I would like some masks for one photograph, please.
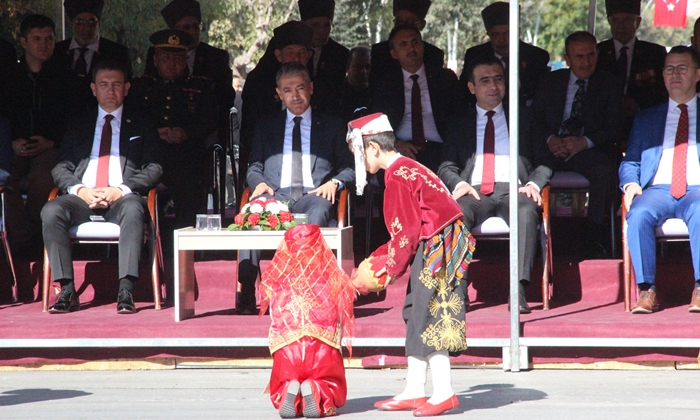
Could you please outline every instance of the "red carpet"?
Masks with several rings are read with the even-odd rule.
[[[120,338],[146,339],[237,338],[266,338],[269,325],[267,316],[262,317],[233,315],[235,292],[233,281],[236,262],[223,260],[196,262],[195,267],[199,290],[195,317],[176,324],[172,307],[154,311],[148,276],[145,272],[136,290],[138,315],[116,315],[116,279],[116,262],[75,262],[76,282],[81,291],[82,310],[68,315],[51,315],[41,312],[41,303],[0,304],[0,340],[79,338],[93,339]],[[651,315],[633,315],[624,312],[622,300],[621,262],[617,260],[568,261],[555,257],[554,292],[551,311],[541,311],[540,281],[534,281],[528,289],[528,300],[533,308],[533,314],[521,316],[522,337],[634,338],[700,338],[700,314],[688,314],[687,309],[692,289],[692,269],[687,254],[674,258],[664,258],[659,265],[658,291],[662,302],[662,311]],[[228,358],[265,357],[270,355],[265,347],[241,348],[210,347],[194,348],[171,346],[140,348],[4,348],[0,347],[0,364],[7,364],[163,356]],[[471,311],[467,314],[468,338],[509,338],[510,330],[507,306],[508,269],[506,260],[493,257],[486,260],[475,260],[470,269],[470,289]],[[631,361],[672,361],[697,362],[698,349],[555,347],[529,347],[532,363],[585,362],[606,360]],[[401,313],[407,278],[405,277],[387,290],[383,300],[375,296],[363,297],[356,307],[357,338],[402,338],[405,331]],[[402,347],[365,347],[355,346],[354,357],[363,357],[366,365],[400,363],[403,355]],[[20,264],[23,297],[37,296],[41,264]],[[468,363],[500,362],[501,348],[472,348],[455,361]],[[0,263],[0,303],[9,301],[10,271]],[[91,284],[84,284],[84,277],[91,279]]]

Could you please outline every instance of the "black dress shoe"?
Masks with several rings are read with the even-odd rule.
[[[258,311],[256,307],[257,306],[244,306],[236,308],[236,314],[241,315],[258,315]]]
[[[62,290],[56,302],[48,309],[48,313],[53,314],[69,313],[80,309],[80,304],[78,296],[74,291],[68,290]]]
[[[519,291],[519,313],[522,314],[527,314],[531,313],[531,309],[528,304],[525,297],[525,287],[522,283],[518,285]],[[507,310],[510,311],[510,298],[509,296]]]
[[[531,310],[526,300],[525,295],[525,287],[523,284],[519,284],[519,310],[520,314],[527,314],[531,313]]]
[[[128,289],[121,289],[118,294],[117,309],[117,314],[133,314],[137,312],[135,306],[132,294]]]

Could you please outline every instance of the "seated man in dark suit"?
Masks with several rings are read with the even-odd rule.
[[[393,6],[394,26],[414,26],[421,32],[426,26],[426,17],[431,5],[431,0],[393,0]],[[372,45],[371,49],[372,61],[372,70],[370,74],[370,86],[374,86],[379,80],[383,76],[388,74],[395,75],[399,73],[400,69],[390,52],[391,48],[388,40]],[[444,67],[444,51],[441,49],[427,42],[423,41],[424,59],[430,66],[439,68]]]
[[[596,39],[591,33],[580,31],[567,36],[565,59],[570,68],[558,70],[544,75],[540,81],[532,107],[532,142],[543,144],[550,148],[544,164],[555,171],[574,171],[586,177],[590,183],[587,234],[589,256],[603,256],[607,254],[603,239],[606,231],[604,227],[606,212],[613,198],[615,182],[615,169],[609,157],[610,146],[619,140],[622,127],[621,108],[622,92],[613,75],[595,70],[597,57]]]
[[[483,22],[489,37],[489,42],[469,48],[464,55],[464,68],[459,80],[466,86],[471,76],[468,71],[470,62],[480,55],[488,55],[498,58],[502,63],[504,69],[508,69],[509,51],[509,2],[495,2],[484,8],[481,12]],[[534,97],[536,87],[540,77],[549,71],[549,52],[519,40],[519,80],[518,95],[521,106],[530,106]],[[506,71],[505,77],[506,87],[508,91],[508,80]],[[474,100],[473,94],[469,99]]]
[[[93,215],[103,216],[105,221],[120,224],[119,253],[119,286],[117,312],[121,314],[136,313],[132,295],[133,285],[138,278],[138,264],[144,237],[144,223],[147,219],[146,203],[143,196],[158,183],[162,170],[157,162],[158,136],[155,123],[143,113],[122,104],[130,86],[126,78],[126,70],[121,63],[102,59],[94,65],[92,89],[99,106],[86,112],[69,125],[59,156],[59,161],[52,172],[55,183],[64,194],[46,204],[41,213],[45,246],[55,279],[61,284],[61,293],[48,313],[65,313],[78,310],[81,304],[75,289],[69,227],[89,221]]]
[[[698,247],[700,236],[700,216],[697,204],[700,199],[700,161],[698,152],[697,135],[700,129],[698,114],[698,98],[695,91],[695,85],[700,79],[700,57],[694,49],[686,46],[676,46],[671,49],[666,58],[663,76],[670,97],[667,102],[639,112],[636,116],[629,140],[627,151],[619,170],[620,186],[624,193],[624,200],[629,209],[627,234],[631,258],[639,291],[639,297],[631,313],[651,313],[659,309],[655,286],[656,268],[656,251],[655,228],[671,218],[681,218],[688,227],[694,274],[694,285],[689,312],[700,313],[700,254]]]
[[[345,143],[346,125],[339,119],[310,109],[310,98],[314,91],[307,68],[299,63],[289,63],[282,66],[277,76],[277,93],[288,109],[260,119],[256,126],[247,177],[247,182],[252,191],[251,198],[260,196],[271,197],[288,203],[289,210],[293,213],[305,213],[309,215],[308,223],[325,227],[333,217],[331,212],[338,192],[354,179],[353,158]],[[239,279],[242,287],[240,300],[237,306],[240,313],[255,314],[255,282],[259,269],[258,263],[259,251],[240,251]]]
[[[48,16],[34,14],[26,17],[20,25],[19,36],[24,52],[8,80],[3,80],[0,84],[5,84],[5,92],[1,92],[12,131],[14,156],[10,184],[13,190],[6,195],[6,202],[8,234],[14,250],[32,253],[41,249],[41,223],[40,212],[54,186],[51,174],[66,127],[67,121],[75,115],[80,106],[76,100],[75,92],[81,90],[77,79],[63,60],[55,60],[55,24]],[[23,199],[22,194],[26,195],[26,204]]]
[[[381,112],[387,115],[397,137],[396,148],[402,155],[418,161],[436,173],[442,160],[442,143],[451,133],[454,122],[453,114],[466,107],[466,95],[465,90],[451,70],[433,66],[424,61],[424,47],[419,30],[415,26],[407,25],[394,27],[389,37],[392,56],[400,66],[400,72],[396,74],[392,72],[382,77],[379,83],[371,87],[372,104],[370,112]]]
[[[100,36],[101,18],[105,0],[65,0],[64,5],[72,36],[56,44],[56,58],[67,61],[72,70],[80,79],[84,88],[80,95],[79,100],[82,106],[89,108],[97,105],[90,89],[92,67],[96,61],[108,58],[121,61],[127,70],[127,76],[130,80],[132,73],[132,66],[128,48],[122,45]]]
[[[492,56],[483,55],[474,59],[467,70],[471,76],[468,86],[477,99],[476,106],[468,109],[464,122],[466,132],[445,143],[445,159],[438,174],[463,209],[465,227],[470,230],[493,215],[509,221],[509,138],[507,114],[502,102],[505,95],[504,71],[500,60]],[[519,238],[518,243],[518,269],[520,284],[519,308],[521,313],[529,313],[530,309],[525,299],[525,288],[529,283],[536,253],[542,200],[539,192],[548,182],[552,173],[551,169],[545,166],[534,167],[533,163],[536,152],[528,140],[528,134],[521,131],[519,142],[520,156],[518,162],[519,194],[518,203]],[[542,155],[546,150],[537,152]]]

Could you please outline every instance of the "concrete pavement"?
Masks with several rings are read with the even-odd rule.
[[[207,419],[279,419],[267,396],[263,393],[271,372],[267,369],[176,369],[139,371],[16,371],[0,372],[0,419],[92,419]],[[453,386],[460,400],[460,407],[441,417],[447,419],[616,419],[690,419],[700,417],[700,371],[654,370],[643,371],[559,370],[539,370],[510,373],[495,369],[469,369],[453,369]],[[383,412],[375,410],[372,405],[377,400],[389,397],[403,390],[405,370],[372,370],[348,369],[348,403],[338,411],[343,419],[395,420],[413,418],[410,412]]]

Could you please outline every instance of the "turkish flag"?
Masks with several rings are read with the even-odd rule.
[[[654,26],[677,27],[682,28],[686,28],[686,22],[687,0],[654,0],[655,5],[654,20]]]

